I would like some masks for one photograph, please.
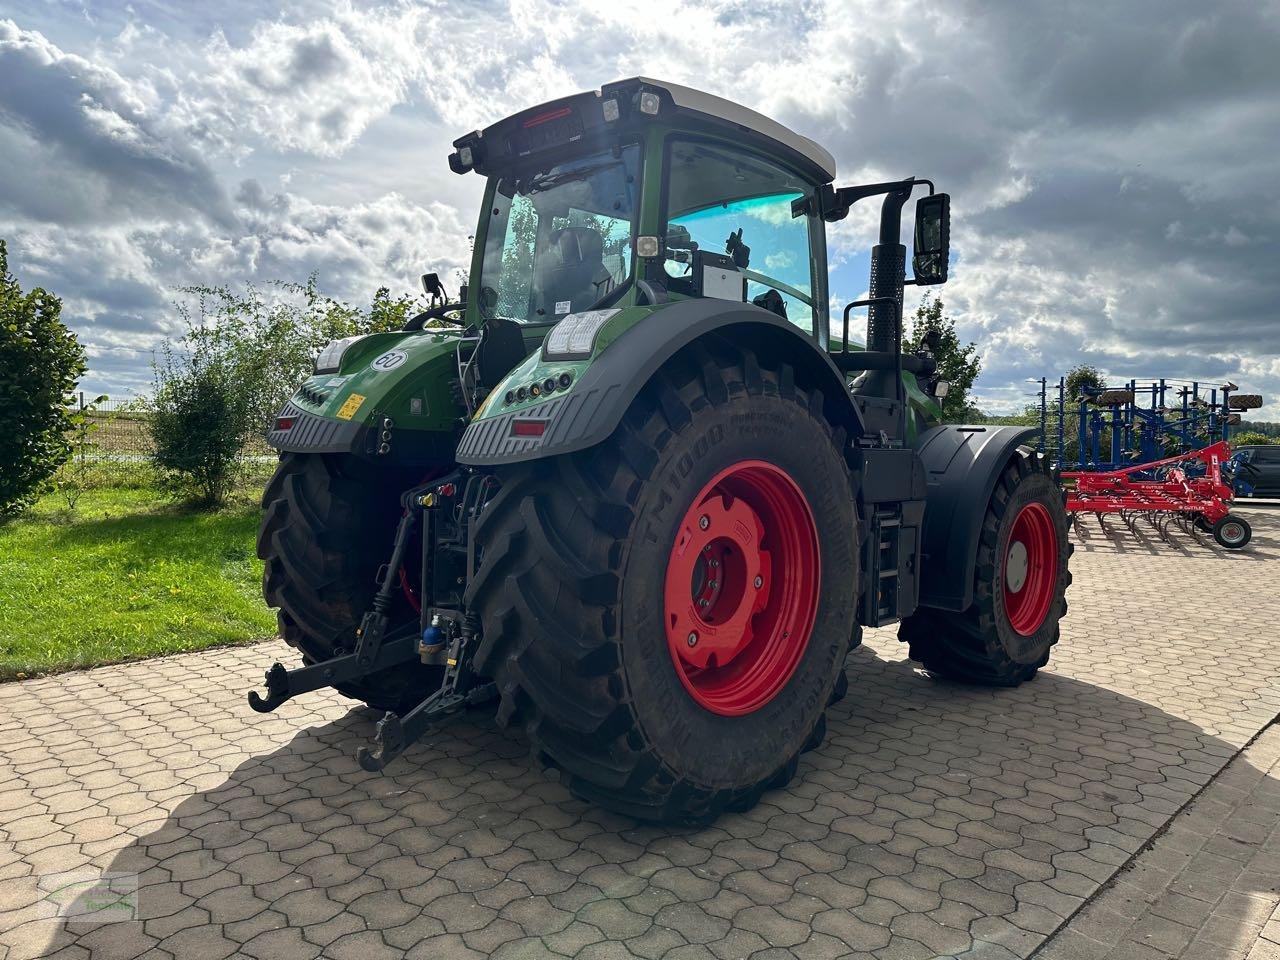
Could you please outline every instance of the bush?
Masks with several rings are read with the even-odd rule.
[[[406,297],[393,299],[386,288],[378,289],[367,311],[320,293],[313,275],[305,284],[273,283],[264,288],[246,283],[243,294],[224,287],[192,287],[183,292],[195,297],[198,318],[193,319],[185,306],[178,307],[188,329],[183,341],[188,348],[221,357],[249,408],[254,431],[265,434],[281,407],[311,370],[317,354],[330,341],[349,336],[402,328],[416,301]]]
[[[5,242],[0,239],[0,466],[0,521],[20,513],[46,489],[52,476],[71,455],[70,432],[75,428],[78,416],[69,406],[70,395],[85,370],[85,354],[75,335],[60,321],[61,299],[38,287],[25,294],[9,271]]]
[[[1230,441],[1233,446],[1258,445],[1268,445],[1277,443],[1277,439],[1257,431],[1244,431],[1231,436]]]
[[[156,364],[156,386],[149,426],[155,449],[152,460],[161,471],[167,485],[177,493],[203,505],[214,506],[223,503],[238,479],[243,449],[248,439],[251,422],[250,409],[242,386],[236,380],[223,355],[209,352],[207,344],[203,350],[184,354],[165,349]]]
[[[279,283],[263,289],[249,284],[241,294],[224,287],[193,287],[183,292],[195,297],[196,316],[182,303],[176,307],[187,328],[177,344],[165,344],[157,355],[150,427],[155,452],[152,459],[176,493],[208,505],[218,505],[254,465],[244,456],[249,442],[267,431],[278,411],[310,371],[318,351],[333,338],[401,328],[415,302],[410,298],[393,299],[385,288],[378,290],[366,311],[319,293],[314,276],[304,285]]]

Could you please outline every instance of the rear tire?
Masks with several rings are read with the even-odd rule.
[[[910,643],[910,657],[934,672],[960,681],[999,686],[1014,686],[1032,678],[1048,661],[1052,647],[1060,637],[1059,623],[1067,610],[1065,591],[1071,580],[1067,562],[1073,548],[1068,539],[1068,521],[1061,490],[1055,482],[1044,457],[1029,448],[1020,446],[998,481],[987,506],[981,530],[975,574],[973,602],[966,611],[958,613],[922,607],[900,624],[899,639]]]
[[[843,437],[822,418],[822,395],[797,388],[790,369],[763,370],[754,354],[721,345],[721,353],[681,358],[654,377],[610,440],[588,451],[511,468],[477,524],[483,558],[468,590],[468,604],[480,614],[483,637],[473,662],[478,671],[496,680],[501,696],[498,721],[522,723],[536,751],[580,797],[639,819],[696,824],[755,804],[766,789],[787,784],[797,769],[799,754],[822,741],[825,708],[847,689],[842,670],[849,647],[858,581],[854,492],[842,454]],[[682,667],[669,626],[670,565],[685,535],[688,511],[713,502],[705,489],[727,466],[764,462],[791,482],[809,507],[820,574],[807,642],[799,640],[791,672],[780,670],[773,687],[745,688],[742,701],[718,700]],[[778,597],[792,596],[780,562],[783,551],[766,526],[757,544],[778,554],[767,569]],[[748,501],[746,493],[716,500],[727,505]],[[738,578],[734,589],[751,590],[751,576]],[[722,711],[751,705],[752,696],[765,701],[732,715]],[[687,587],[698,604],[699,579]]]
[[[263,514],[257,545],[258,557],[264,561],[263,596],[269,606],[276,607],[281,638],[302,652],[308,663],[323,661],[354,649],[355,632],[376,591],[376,570],[389,558],[400,511],[399,496],[414,480],[345,455],[285,453],[262,498]],[[415,704],[439,685],[440,668],[414,663],[384,670],[336,689],[377,709],[402,710]],[[399,594],[392,611],[393,626],[415,614]]]

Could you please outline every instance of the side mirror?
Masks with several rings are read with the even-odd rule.
[[[949,258],[949,194],[934,194],[920,198],[916,205],[913,262],[913,271],[917,285],[935,285],[947,282]]]
[[[445,299],[445,292],[437,273],[427,273],[422,275],[421,280],[422,286],[424,293],[433,299]]]

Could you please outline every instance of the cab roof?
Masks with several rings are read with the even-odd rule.
[[[450,166],[459,174],[471,169],[484,173],[603,135],[618,124],[632,126],[656,119],[723,132],[789,163],[807,178],[820,184],[834,180],[836,169],[834,157],[816,142],[755,111],[727,99],[692,88],[652,78],[638,76],[606,84],[597,91],[588,91],[534,106],[458,139],[453,145],[459,150],[450,157]],[[643,104],[653,105],[652,95],[657,95],[658,113],[643,109]]]
[[[795,132],[773,119],[730,100],[695,89],[651,78],[638,77],[608,85],[618,87],[637,83],[658,88],[667,92],[677,108],[697,113],[716,120],[744,128],[776,142],[803,156],[822,171],[827,181],[833,180],[836,173],[836,163],[831,153],[814,141]]]

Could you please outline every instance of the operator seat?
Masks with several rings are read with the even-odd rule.
[[[550,319],[572,311],[585,309],[609,291],[613,277],[603,263],[603,239],[596,229],[586,226],[568,226],[552,232],[548,247],[540,256],[534,270],[534,294],[535,308],[541,316]],[[556,307],[565,303],[569,304],[568,311]]]

